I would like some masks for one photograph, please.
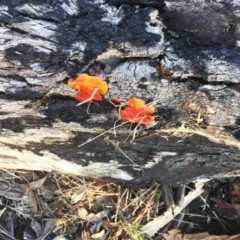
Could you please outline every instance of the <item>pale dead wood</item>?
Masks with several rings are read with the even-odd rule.
[[[199,182],[197,183],[196,184],[196,189],[190,192],[185,196],[184,201],[182,206],[174,205],[167,209],[168,210],[164,212],[164,214],[153,220],[149,222],[141,228],[141,231],[144,233],[150,235],[148,236],[153,236],[157,231],[163,227],[172,220],[180,213],[181,213],[183,209],[187,207],[194,199],[198,197],[202,194],[204,190],[203,191],[204,182]]]

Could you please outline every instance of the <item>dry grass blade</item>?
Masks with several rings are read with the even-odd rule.
[[[7,208],[5,206],[4,208],[0,210],[0,217],[1,217],[3,213],[4,213]]]
[[[89,113],[89,109],[91,101],[98,90],[98,88],[96,88],[93,92],[91,96],[89,96],[91,97],[82,102],[77,104],[76,106],[80,106],[84,104],[85,103],[89,102],[87,110],[88,115]]]
[[[114,130],[119,127],[124,126],[122,125],[129,123],[127,122],[123,122],[122,124],[115,126],[109,129],[93,138],[88,140],[88,141],[85,142],[79,145],[78,147],[81,147],[89,143],[90,142],[91,142],[102,136],[103,136],[107,133],[113,130]]]
[[[148,213],[147,215],[149,216],[149,213],[151,209],[151,204],[153,201],[153,199],[156,195],[157,189],[158,191],[159,186],[157,183],[156,186],[154,190],[150,193],[150,197],[149,195],[147,201],[146,199],[146,203],[145,205],[139,213],[137,217],[135,218],[134,223],[139,222],[140,222],[140,220],[144,217],[146,213]]]
[[[104,139],[105,143],[106,141],[108,145],[108,142],[112,144],[115,148],[117,150],[123,154],[132,164],[139,168],[143,171],[144,171],[142,167],[134,162],[130,157],[125,154],[123,150],[119,147],[119,142],[111,140],[110,140],[109,136],[106,136]]]
[[[3,235],[3,238],[1,239],[8,240],[18,240],[12,236],[10,236],[6,230],[0,226],[0,233],[1,235],[0,236]]]

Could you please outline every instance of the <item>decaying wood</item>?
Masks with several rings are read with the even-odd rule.
[[[161,2],[149,1],[133,1],[130,6],[120,1],[85,1],[72,0],[52,3],[30,3],[26,1],[17,2],[1,1],[0,6],[0,96],[0,165],[4,168],[55,171],[87,177],[107,179],[117,182],[134,184],[155,181],[174,184],[187,182],[199,178],[209,178],[239,174],[240,145],[239,141],[240,97],[240,61],[239,42],[240,25],[238,15],[239,7],[235,1],[214,2],[177,0]],[[103,102],[91,103],[89,115],[86,105],[76,106],[77,102],[73,98],[77,93],[67,85],[67,78],[76,76],[82,72],[94,73],[99,71],[112,75],[107,78],[109,90]],[[154,102],[158,111],[155,123],[148,127],[137,126],[119,121],[118,109],[110,104],[108,100],[118,98],[123,102],[133,96]]]

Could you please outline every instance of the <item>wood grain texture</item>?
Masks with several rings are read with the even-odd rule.
[[[238,16],[239,6],[233,1],[218,2],[198,1],[133,1],[129,6],[121,1],[83,1],[77,0],[34,3],[24,0],[18,2],[3,0],[0,4],[0,97],[0,165],[4,168],[29,169],[60,172],[92,178],[99,178],[134,185],[152,181],[175,184],[187,182],[196,179],[238,174],[240,147],[239,143],[240,133],[239,127],[240,111],[240,73],[239,33],[240,25]],[[87,112],[87,105],[77,107],[74,98],[76,92],[67,85],[67,79],[76,77],[81,72],[95,73],[99,71],[113,76],[105,77],[110,89],[103,102],[91,103],[89,115]],[[111,105],[108,100],[117,98],[124,102],[133,95],[156,103],[158,117],[151,127],[138,127],[137,131],[128,123],[121,125],[118,113],[119,109]],[[84,142],[88,143],[79,147]]]

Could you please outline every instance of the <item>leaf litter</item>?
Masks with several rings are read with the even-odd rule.
[[[197,239],[239,239],[239,227],[240,197],[239,178],[213,180],[204,184],[199,182],[195,187],[192,183],[185,187],[189,189],[183,196],[183,203],[181,207],[176,204],[167,208],[163,196],[162,185],[155,183],[149,183],[134,189],[102,181],[96,181],[54,173],[7,170],[1,170],[0,175],[0,187],[1,203],[0,216],[0,239],[42,239],[47,240],[56,239],[97,239],[101,240],[106,239],[112,240],[119,239]]]

